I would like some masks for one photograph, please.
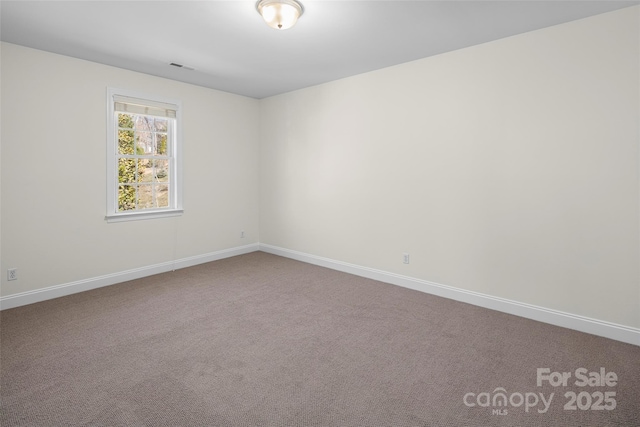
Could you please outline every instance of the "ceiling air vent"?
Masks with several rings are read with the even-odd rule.
[[[173,66],[178,68],[182,68],[187,70],[191,70],[191,71],[195,70],[195,68],[185,65],[173,62],[168,65]]]

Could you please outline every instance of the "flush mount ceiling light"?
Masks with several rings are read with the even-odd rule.
[[[296,0],[259,0],[256,4],[256,8],[268,25],[274,29],[283,30],[293,27],[304,11],[302,4]]]

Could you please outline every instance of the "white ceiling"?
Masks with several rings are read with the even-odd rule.
[[[0,5],[0,32],[2,41],[8,42],[256,98],[262,98],[510,36],[638,4],[638,1],[325,1],[302,0],[306,11],[294,28],[281,32],[266,26],[256,11],[254,1],[2,1]],[[196,68],[192,71],[170,66],[171,61]]]

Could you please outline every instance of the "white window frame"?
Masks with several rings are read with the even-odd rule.
[[[107,210],[105,218],[108,222],[116,222],[177,216],[183,214],[182,187],[182,148],[183,144],[182,135],[182,105],[180,100],[166,98],[123,89],[108,87],[107,92]],[[116,118],[115,101],[123,97],[130,98],[146,103],[151,106],[160,105],[168,105],[175,109],[176,115],[171,142],[169,168],[170,173],[169,186],[169,194],[170,206],[163,208],[147,209],[124,211],[118,211],[118,167],[117,152],[118,148],[117,133],[118,122]]]

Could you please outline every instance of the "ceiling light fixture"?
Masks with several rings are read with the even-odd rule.
[[[256,4],[256,8],[268,25],[274,29],[283,30],[288,29],[294,26],[298,18],[303,14],[304,9],[301,3],[296,0],[259,0]]]

